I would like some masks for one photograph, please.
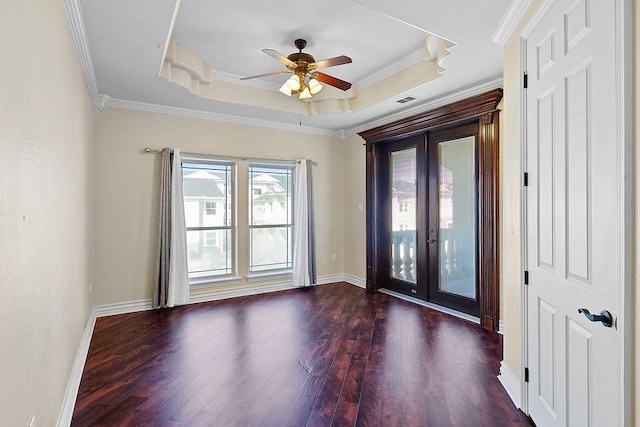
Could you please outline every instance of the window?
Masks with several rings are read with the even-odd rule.
[[[194,279],[210,277],[217,277],[235,274],[234,245],[235,233],[234,216],[234,163],[222,161],[195,159],[184,157],[182,164],[185,219],[187,231],[188,270],[190,279]]]
[[[206,232],[205,242],[205,246],[209,246],[209,247],[218,245],[217,244],[217,237],[218,231],[214,231],[210,232]]]
[[[217,203],[212,201],[209,201],[205,202],[205,211],[206,215],[216,215],[216,207]]]
[[[292,235],[293,231],[292,184],[293,167],[258,164],[249,164],[249,192],[250,196],[249,207],[249,272],[292,268]]]
[[[408,202],[404,201],[406,202],[399,202],[399,207],[398,211],[401,212],[409,212],[409,206]]]

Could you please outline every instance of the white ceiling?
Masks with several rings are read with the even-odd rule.
[[[502,48],[491,40],[512,0],[409,0],[398,2],[379,0],[326,0],[322,2],[279,0],[212,1],[208,0],[78,0],[91,67],[98,94],[105,95],[106,105],[159,111],[313,132],[347,135],[455,98],[501,86],[502,66]],[[311,115],[296,97],[288,98],[277,91],[288,75],[241,81],[241,77],[284,70],[283,65],[260,51],[266,47],[286,55],[296,51],[292,41],[301,37],[309,41],[305,51],[319,60],[340,55],[351,56],[353,63],[324,69],[326,73],[355,84],[348,95],[338,91],[334,95],[354,97],[352,112],[329,112]],[[198,58],[212,70],[212,80],[198,98],[184,88],[159,77],[170,40]],[[433,40],[432,34],[455,44],[441,59],[438,78],[416,76],[416,68],[409,72],[411,65],[425,61],[426,41]],[[396,101],[407,96],[416,97],[415,101],[400,105]],[[326,96],[334,94],[330,88]]]

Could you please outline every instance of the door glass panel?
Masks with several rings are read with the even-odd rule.
[[[476,299],[476,243],[477,227],[476,223],[477,213],[475,163],[475,136],[469,136],[464,138],[440,143],[438,147],[439,189],[439,244],[440,273],[439,290],[446,292],[470,298]]]
[[[416,204],[417,194],[416,171],[416,148],[391,152],[391,222],[392,226],[391,253],[391,269],[392,277],[397,279],[416,284],[415,274],[416,270],[415,255],[416,223]]]

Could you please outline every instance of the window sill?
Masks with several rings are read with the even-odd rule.
[[[261,272],[251,273],[247,275],[247,282],[251,283],[252,282],[264,281],[273,280],[291,280],[292,276],[292,270],[278,270],[280,271]]]
[[[192,289],[204,288],[208,288],[212,286],[216,286],[231,285],[236,284],[241,282],[241,278],[237,276],[226,276],[218,278],[210,277],[193,278],[189,280],[189,284]]]

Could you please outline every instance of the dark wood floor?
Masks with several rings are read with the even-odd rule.
[[[384,426],[491,426],[530,425],[527,417],[515,408],[496,378],[502,353],[502,337],[469,322],[383,294],[370,294],[345,282],[308,288],[185,306],[176,308],[106,317],[97,320],[73,416],[72,426]]]

